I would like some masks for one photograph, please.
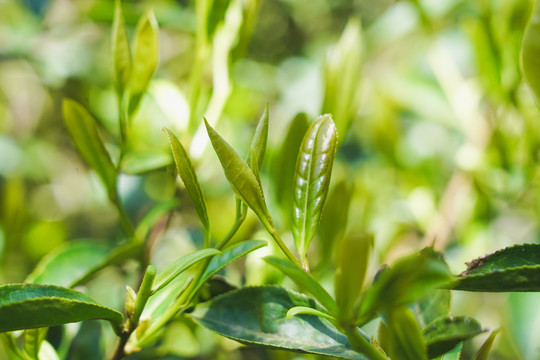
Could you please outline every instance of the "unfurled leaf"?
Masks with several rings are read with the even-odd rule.
[[[335,297],[340,313],[339,318],[349,320],[354,316],[353,311],[354,305],[358,302],[363,286],[364,280],[369,263],[370,256],[373,246],[373,235],[362,233],[361,234],[348,236],[342,240],[337,255],[336,264],[337,266],[335,274]]]
[[[267,245],[267,242],[262,240],[252,240],[248,241],[244,241],[238,244],[232,246],[222,251],[222,255],[212,258],[199,282],[199,287],[203,284],[222,269],[228,265],[255,250]]]
[[[287,321],[286,315],[288,310],[296,306],[308,307],[322,311],[315,301],[285,288],[266,286],[264,287],[248,287],[230,292],[199,305],[191,315],[200,324],[222,335],[244,343],[266,346],[271,348],[296,351],[307,353],[325,355],[346,359],[367,360],[365,356],[352,350],[346,337],[342,334],[326,319],[314,316],[304,315],[295,316]]]
[[[196,210],[197,214],[207,233],[209,232],[210,226],[205,200],[201,188],[193,165],[186,151],[175,135],[169,129],[164,129],[168,136],[178,173],[183,182]]]
[[[39,354],[41,345],[47,334],[48,328],[37,328],[33,329],[29,329],[25,330],[23,334],[24,340],[24,349],[26,354],[30,355],[32,359],[40,359]]]
[[[26,284],[10,284],[0,286],[0,332],[36,328],[47,327],[93,319],[101,319],[110,321],[114,329],[118,334],[123,320],[122,314],[112,309],[99,304],[85,294],[66,288],[50,285]]]
[[[476,259],[470,262],[466,271],[459,275],[450,288],[456,290],[492,292],[535,291],[540,291],[540,244],[524,244],[509,247]]]
[[[435,320],[423,330],[423,335],[427,346],[429,358],[434,358],[448,352],[461,342],[469,339],[483,332],[483,331],[480,325],[475,319],[468,317],[446,317]]]
[[[299,306],[295,306],[288,311],[286,315],[287,320],[290,320],[293,316],[302,315],[311,315],[321,317],[326,319],[330,321],[331,323],[335,324],[335,319],[327,313],[310,307]]]
[[[49,254],[40,261],[33,272],[28,276],[25,282],[40,284],[52,284],[67,287],[71,287],[89,273],[98,268],[111,249],[104,246],[88,242],[75,242],[70,244],[58,251]]]
[[[374,317],[374,312],[378,311],[391,309],[397,306],[408,304],[420,298],[436,288],[446,284],[454,278],[449,269],[441,254],[437,253],[431,248],[426,248],[421,251],[412,255],[397,260],[391,267],[379,272],[373,284],[367,291],[363,297],[358,317],[360,324]]]
[[[493,345],[495,339],[500,330],[501,329],[496,329],[498,330],[493,331],[490,335],[482,345],[473,358],[473,360],[488,360],[488,356],[490,352]]]
[[[338,313],[338,306],[334,300],[318,281],[317,281],[308,273],[294,264],[293,262],[286,260],[270,256],[264,258],[265,261],[278,269],[293,280],[299,286],[309,292],[335,317]]]
[[[323,115],[312,124],[305,135],[298,155],[294,180],[293,191],[293,234],[295,243],[302,260],[303,266],[307,263],[306,254],[309,246],[315,234],[321,215],[328,191],[337,142],[337,135],[335,125],[330,115]]]
[[[532,90],[536,98],[537,102],[540,101],[540,3],[536,2],[529,22],[525,30],[522,42],[521,55],[521,60],[523,69],[523,73],[525,78]]]
[[[168,266],[156,276],[152,290],[154,293],[160,290],[167,285],[172,281],[180,274],[196,263],[210,256],[221,254],[219,250],[210,248],[211,249],[207,249],[199,250],[195,252],[181,257]]]
[[[406,306],[400,306],[391,309],[386,313],[387,323],[386,345],[388,348],[388,353],[391,359],[400,360],[428,360],[425,344],[420,329],[412,312]]]
[[[273,227],[272,220],[268,211],[266,205],[262,189],[255,175],[249,166],[234,150],[205,120],[206,128],[213,147],[218,157],[223,168],[228,181],[236,194],[239,197],[250,207],[266,227]]]
[[[134,40],[134,51],[133,62],[130,86],[130,94],[129,113],[132,114],[137,109],[143,95],[146,90],[157,67],[159,59],[158,28],[157,21],[152,10],[139,19]]]
[[[132,63],[131,54],[127,32],[125,26],[120,0],[116,0],[112,36],[112,49],[114,68],[115,83],[120,97],[124,93],[129,84],[131,75]]]
[[[70,136],[74,144],[81,156],[99,176],[103,182],[110,196],[116,192],[116,181],[117,173],[109,154],[106,149],[100,137],[96,123],[91,114],[82,106],[73,100],[69,99],[65,99],[63,103],[63,114],[65,123]]]

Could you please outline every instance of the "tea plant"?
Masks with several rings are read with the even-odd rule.
[[[217,81],[209,99],[204,98],[201,80],[211,46],[216,66],[226,65],[234,50],[231,38],[245,36],[259,4],[256,0],[245,6],[235,0],[218,5],[204,0],[195,2],[198,18],[194,59],[191,81],[189,128],[193,136],[189,149],[175,128],[163,128],[172,156],[140,151],[136,146],[137,116],[158,65],[158,24],[152,11],[141,16],[130,44],[120,1],[116,1],[112,35],[112,51],[118,122],[113,146],[102,139],[103,128],[90,111],[76,100],[64,99],[62,109],[65,126],[79,155],[100,179],[123,232],[123,241],[108,249],[88,241],[74,243],[44,258],[24,282],[0,285],[0,337],[11,359],[56,359],[74,356],[69,345],[52,346],[54,337],[47,333],[64,325],[98,319],[108,321],[113,331],[97,334],[101,341],[116,343],[107,358],[166,359],[168,355],[162,346],[164,335],[176,320],[197,324],[223,336],[251,346],[346,359],[461,359],[464,342],[487,331],[473,317],[451,315],[451,291],[497,292],[540,291],[540,244],[515,245],[473,260],[462,274],[454,277],[441,251],[435,251],[438,239],[423,249],[395,259],[390,265],[378,264],[374,252],[374,235],[361,226],[352,232],[345,230],[354,189],[342,180],[331,186],[336,155],[360,106],[359,82],[363,48],[360,21],[352,18],[326,59],[323,115],[311,122],[302,113],[294,118],[273,161],[280,165],[269,192],[262,174],[272,120],[268,104],[253,132],[247,156],[242,157],[215,129],[230,91],[228,80]],[[170,199],[156,204],[135,222],[122,199],[119,182],[124,174],[138,176],[155,171],[165,177],[168,164],[173,163],[182,185],[178,192],[183,199]],[[211,229],[218,220],[210,216],[203,180],[199,180],[197,146],[210,142],[235,197],[235,216],[224,236],[216,236]],[[162,232],[181,201],[188,199],[198,219],[201,239],[197,250],[181,254],[165,268],[152,259],[156,233]],[[128,285],[122,312],[100,303],[80,291],[105,269],[124,266],[132,261],[138,270],[137,291]],[[282,280],[262,282],[256,286],[234,286],[220,275],[227,266],[265,247],[276,249],[275,254],[263,257],[263,261],[277,272]],[[523,72],[535,95],[540,93],[537,69],[540,6],[536,7],[524,38],[522,50]],[[268,235],[258,234],[262,239],[244,238],[240,230],[252,211]],[[498,331],[494,330],[475,352],[474,359],[487,359]],[[330,281],[319,268],[332,263],[336,264]],[[313,244],[325,251],[313,261]],[[242,11],[245,15],[242,23],[229,20]],[[204,105],[207,118],[199,119]],[[424,25],[429,28],[429,17],[423,17]],[[422,5],[415,3],[422,15]],[[84,336],[83,326],[77,336]]]

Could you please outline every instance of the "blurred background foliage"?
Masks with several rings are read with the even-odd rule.
[[[431,244],[443,252],[456,275],[465,268],[464,262],[515,243],[538,242],[540,198],[540,112],[521,75],[519,56],[521,38],[533,4],[531,0],[428,1],[312,0],[213,0],[205,30],[197,20],[195,0],[130,1],[121,2],[129,33],[133,34],[138,17],[152,7],[160,27],[160,65],[137,114],[129,141],[129,155],[118,187],[131,218],[136,222],[155,204],[175,197],[180,200],[166,227],[156,232],[150,259],[159,269],[202,244],[202,233],[193,208],[181,184],[175,187],[175,174],[163,126],[174,130],[193,156],[208,204],[213,236],[223,238],[234,218],[235,201],[217,160],[198,126],[205,115],[240,153],[245,155],[256,123],[268,101],[270,108],[269,150],[262,171],[263,185],[279,230],[291,243],[288,199],[295,145],[307,122],[325,111],[333,114],[339,130],[340,142],[330,196],[309,260],[318,277],[332,282],[332,247],[343,237],[366,231],[374,233],[376,252],[374,266]],[[110,34],[115,2],[107,0],[0,0],[0,283],[22,282],[43,257],[72,243],[90,240],[110,248],[124,239],[117,217],[96,174],[81,160],[70,141],[61,118],[61,102],[65,97],[76,99],[95,115],[111,154],[117,153],[118,115],[113,81]],[[503,328],[492,354],[493,359],[538,359],[540,295],[454,293],[453,314],[474,316],[488,329]],[[159,350],[180,358],[245,359],[300,359],[308,356],[249,348],[219,337],[185,319],[171,325]],[[137,263],[130,263],[104,270],[85,287],[84,291],[106,305],[122,309],[126,285],[136,283]],[[92,350],[98,359],[115,344],[97,342],[98,335],[109,330],[96,322],[53,330],[48,337],[79,337],[74,346],[62,352],[73,359]],[[282,278],[258,259],[269,249],[262,249],[227,271],[227,278],[236,285],[281,282]],[[266,237],[252,214],[236,236],[238,240]]]

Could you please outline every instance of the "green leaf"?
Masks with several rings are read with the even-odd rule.
[[[99,266],[110,251],[107,247],[93,243],[87,242],[71,243],[65,247],[53,253],[49,254],[40,261],[32,273],[24,281],[38,284],[52,284],[67,287],[71,287],[90,272],[99,267]]]
[[[523,69],[523,73],[525,78],[533,92],[536,98],[537,102],[540,101],[540,5],[538,1],[535,1],[535,5],[529,22],[525,30],[522,42],[521,55],[521,60]]]
[[[360,95],[361,73],[363,57],[363,40],[360,21],[356,18],[351,18],[348,23],[343,32],[338,43],[328,51],[324,66],[324,71],[325,89],[322,112],[332,114],[335,120],[338,132],[343,139],[351,122],[357,113],[361,102]]]
[[[337,266],[335,274],[335,297],[340,313],[339,318],[345,320],[351,320],[354,316],[353,311],[354,305],[358,302],[363,286],[367,269],[369,264],[369,260],[373,246],[373,236],[370,234],[360,233],[360,234],[348,236],[342,240],[340,248],[337,255]]]
[[[175,135],[169,129],[164,129],[168,136],[178,173],[181,178],[194,205],[198,216],[207,234],[210,228],[206,204],[194,167],[186,151]]]
[[[256,128],[251,144],[250,149],[250,153],[247,162],[258,180],[260,185],[260,177],[259,173],[261,168],[265,153],[267,141],[268,134],[269,118],[269,111],[268,104],[266,104],[265,110]]]
[[[496,329],[498,330],[493,331],[480,348],[473,358],[473,360],[488,360],[488,356],[490,352],[493,345],[495,339],[500,330],[501,329]]]
[[[122,324],[123,318],[122,314],[112,309],[99,304],[85,294],[66,288],[50,285],[26,284],[11,284],[0,286],[0,332],[53,326],[93,319],[103,319],[109,321],[118,334]]]
[[[263,258],[267,263],[275,267],[291,278],[297,285],[311,293],[334,317],[338,314],[339,309],[337,304],[327,291],[323,288],[319,282],[314,279],[311,275],[300,268],[290,261],[270,256]]]
[[[37,328],[33,329],[29,329],[25,330],[23,334],[24,342],[24,349],[25,353],[29,355],[33,359],[39,359],[39,354],[41,345],[47,334],[48,328]]]
[[[449,269],[441,254],[437,253],[431,248],[426,248],[419,252],[403,258],[398,259],[392,266],[380,272],[372,286],[368,289],[362,301],[358,318],[361,324],[371,319],[376,311],[391,309],[397,306],[408,304],[425,295],[429,291],[446,284],[454,278]]]
[[[302,260],[304,266],[307,262],[306,255],[309,246],[315,234],[321,215],[323,207],[328,191],[337,142],[337,135],[335,125],[330,115],[323,115],[312,124],[305,135],[298,155],[294,180],[293,195],[293,234],[295,243]]]
[[[120,0],[116,0],[112,36],[112,49],[114,68],[115,82],[120,98],[128,86],[131,76],[132,64],[131,53],[126,29],[122,12],[122,9]]]
[[[135,230],[135,238],[140,242],[144,242],[147,236],[154,226],[161,220],[173,209],[179,204],[179,201],[175,199],[171,199],[157,204],[148,211],[140,221],[137,226]]]
[[[429,324],[438,318],[443,317],[449,316],[451,307],[451,292],[448,290],[437,290],[425,297],[419,300],[417,304],[419,322],[422,328]]]
[[[391,359],[398,360],[427,360],[426,344],[425,344],[417,322],[412,312],[406,306],[401,306],[388,310],[387,317],[386,340],[388,348],[388,352]]]
[[[180,274],[196,263],[210,256],[217,255],[221,253],[219,250],[210,248],[211,249],[207,249],[199,250],[195,252],[181,257],[168,266],[156,276],[153,287],[152,292],[154,293],[160,290],[166,286]]]
[[[134,40],[134,51],[132,73],[130,85],[130,93],[129,114],[133,114],[138,107],[142,97],[147,88],[158,65],[159,57],[158,28],[157,21],[153,12],[149,11],[139,21]]]
[[[296,155],[299,151],[303,137],[309,127],[309,122],[306,114],[300,112],[292,121],[287,131],[285,138],[277,155],[272,158],[272,164],[271,169],[273,181],[275,185],[275,196],[282,209],[287,220],[291,218],[291,209],[290,205],[292,201],[292,185],[294,177],[296,161]]]
[[[525,244],[509,247],[476,259],[467,264],[468,268],[462,273],[449,288],[456,290],[489,292],[505,292],[522,291],[535,292],[540,291],[540,244]]]
[[[429,357],[434,358],[444,354],[448,352],[461,342],[469,339],[483,332],[483,331],[480,325],[475,319],[468,317],[446,317],[444,318],[440,318],[433,322],[423,330],[423,336],[427,345]]]
[[[289,309],[286,315],[286,319],[289,320],[294,316],[301,315],[311,315],[324,318],[331,322],[331,323],[335,325],[336,324],[336,320],[331,316],[327,313],[310,307],[298,306],[296,306],[290,309]]]
[[[230,2],[230,0],[216,0],[211,2],[212,5],[209,8],[207,13],[206,26],[207,35],[208,39],[212,39],[218,25],[224,21],[226,12]]]
[[[262,240],[251,240],[249,241],[244,241],[238,244],[232,246],[222,251],[222,255],[212,258],[199,282],[199,287],[201,286],[214,275],[231,263],[250,253],[255,250],[267,245],[267,242]]]
[[[70,136],[81,156],[99,176],[103,182],[108,192],[110,198],[116,191],[116,182],[117,172],[105,147],[99,135],[97,126],[95,121],[91,114],[83,107],[72,99],[65,99],[63,103],[63,114],[65,123]]]
[[[224,170],[227,179],[237,196],[241,198],[254,212],[265,226],[273,228],[272,219],[267,209],[262,189],[254,173],[248,165],[234,150],[208,123],[205,118],[206,128],[213,147],[217,155]]]
[[[318,317],[305,315],[295,316],[289,320],[285,319],[288,310],[296,306],[308,307],[321,310],[313,300],[287,289],[270,286],[263,287],[246,287],[215,298],[207,303],[200,304],[191,315],[200,324],[222,335],[243,343],[259,345],[280,349],[314,354],[327,355],[345,359],[367,360],[365,356],[352,350],[346,338],[328,320]]]

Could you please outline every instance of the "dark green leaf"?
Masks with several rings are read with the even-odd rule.
[[[460,274],[455,282],[450,287],[456,290],[492,292],[531,291],[540,291],[540,244],[524,244],[509,247],[476,259],[467,264],[468,266],[467,270]]]
[[[423,335],[428,348],[428,354],[431,359],[444,354],[451,350],[461,342],[469,339],[483,332],[483,331],[480,325],[475,319],[468,317],[447,317],[443,318],[440,318],[433,322],[423,330]]]
[[[448,290],[436,290],[431,294],[419,300],[417,304],[419,322],[422,328],[429,324],[436,319],[441,317],[445,317],[450,315],[451,302],[451,292]]]
[[[110,196],[116,192],[116,182],[117,172],[105,147],[99,135],[97,126],[95,120],[86,109],[76,102],[70,99],[65,99],[63,103],[63,115],[66,126],[71,138],[77,149],[82,157],[99,176],[103,182]]]
[[[334,300],[318,281],[315,280],[311,275],[300,268],[290,261],[270,256],[263,259],[271,265],[277,268],[292,279],[299,286],[310,292],[334,317],[338,314],[338,306]]]
[[[157,67],[159,59],[158,28],[157,21],[153,12],[150,11],[141,18],[137,26],[134,42],[134,53],[132,71],[130,86],[131,93],[130,94],[129,113],[132,114],[137,109],[143,94],[146,90],[151,79]]]
[[[196,263],[208,257],[220,254],[220,250],[209,248],[211,249],[207,249],[199,250],[193,253],[183,256],[175,261],[157,275],[155,279],[152,291],[156,292],[166,286],[180,274]]]
[[[114,329],[118,332],[123,320],[122,314],[110,308],[100,305],[85,294],[66,288],[50,285],[26,284],[11,284],[0,286],[0,332],[53,326],[93,319],[102,319],[110,321]]]
[[[115,81],[116,83],[118,93],[122,96],[128,86],[131,75],[132,64],[131,53],[127,33],[125,26],[120,0],[115,1],[115,8],[112,37],[112,49],[114,68]]]
[[[194,168],[187,152],[174,134],[169,129],[163,129],[168,135],[178,173],[181,178],[194,205],[198,216],[205,229],[206,232],[209,232],[210,225],[207,212],[206,203]]]
[[[330,115],[323,115],[312,124],[305,135],[298,155],[294,180],[293,195],[293,234],[296,246],[304,266],[306,263],[306,254],[317,228],[328,191],[337,142],[337,135],[335,125]]]
[[[262,189],[255,175],[248,165],[234,150],[208,123],[205,118],[206,128],[213,147],[220,161],[225,173],[226,177],[237,196],[241,198],[254,212],[266,227],[273,227],[271,218],[266,206]]]
[[[339,358],[349,359],[366,360],[366,357],[352,350],[346,338],[328,321],[318,317],[306,315],[295,316],[289,320],[285,319],[289,309],[298,306],[308,307],[321,310],[317,305],[315,301],[295,292],[279,287],[265,286],[267,287],[249,287],[230,292],[198,306],[191,315],[197,322],[214,331],[225,336],[244,343],[267,346],[273,348],[332,356]]]
[[[387,314],[387,336],[386,340],[390,358],[396,360],[427,360],[426,346],[423,339],[417,322],[412,312],[406,306],[401,306],[389,310]]]
[[[372,318],[374,312],[410,303],[423,296],[429,291],[448,283],[453,277],[446,263],[440,254],[436,252],[431,248],[426,248],[419,252],[398,260],[390,267],[379,273],[373,284],[367,291],[360,306],[359,321],[362,323]]]
[[[533,12],[529,22],[525,30],[522,43],[521,58],[524,76],[532,90],[537,100],[540,101],[540,4],[536,1]]]
[[[58,251],[48,255],[41,260],[33,272],[29,275],[25,281],[40,284],[52,284],[67,287],[71,287],[87,274],[99,266],[110,251],[107,247],[93,243],[85,242],[72,243]]]

